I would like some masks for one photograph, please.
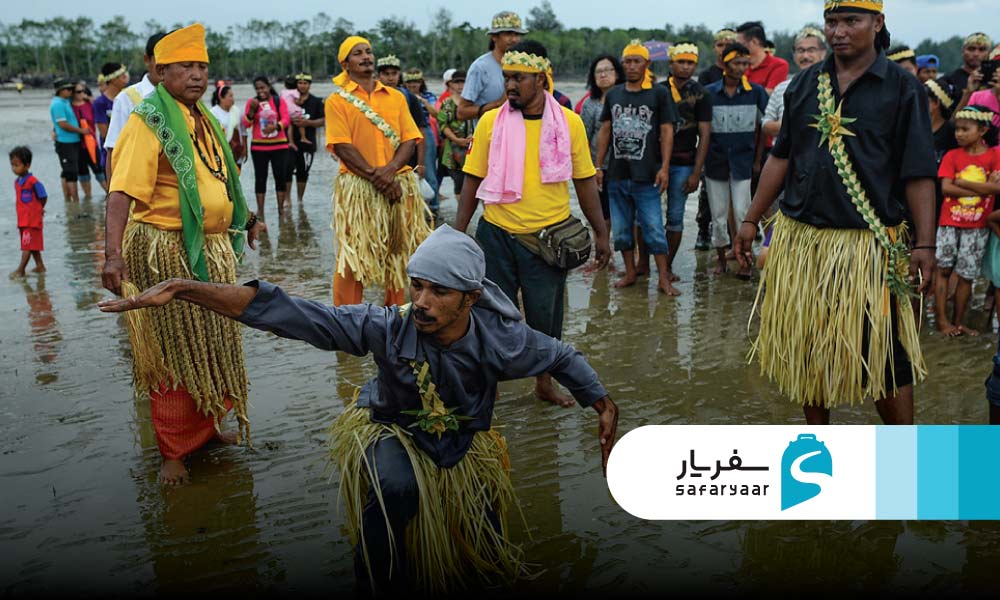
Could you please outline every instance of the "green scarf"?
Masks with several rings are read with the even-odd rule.
[[[204,215],[195,173],[195,151],[191,141],[186,118],[178,104],[161,83],[154,92],[135,108],[135,112],[156,135],[171,166],[177,176],[184,243],[191,271],[197,281],[209,281],[204,250]],[[217,144],[222,148],[225,157],[228,195],[233,205],[230,233],[232,247],[237,257],[242,258],[245,236],[245,227],[248,217],[247,205],[239,181],[239,173],[230,148],[219,124],[199,100],[198,109],[209,124]]]

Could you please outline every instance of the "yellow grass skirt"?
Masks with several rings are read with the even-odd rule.
[[[426,219],[431,214],[420,193],[418,176],[410,170],[396,175],[396,181],[402,186],[403,196],[399,202],[392,204],[368,181],[351,173],[341,173],[336,179],[334,195],[334,211],[333,224],[338,254],[336,272],[343,276],[349,267],[355,279],[365,286],[382,285],[392,289],[404,289],[409,286],[405,268],[411,255],[433,229]]]
[[[330,431],[330,459],[340,470],[340,494],[347,511],[347,526],[350,542],[365,547],[362,532],[362,512],[366,503],[369,481],[377,481],[376,465],[369,464],[364,451],[377,440],[397,436],[407,452],[417,480],[419,492],[418,514],[408,525],[405,542],[409,573],[413,574],[416,587],[423,592],[444,594],[487,584],[510,584],[517,579],[529,575],[520,549],[506,537],[508,517],[512,508],[519,508],[510,477],[510,466],[505,439],[495,430],[476,433],[471,448],[462,460],[452,468],[440,468],[423,452],[417,448],[410,434],[399,426],[371,422],[369,410],[352,405],[334,421]],[[501,532],[495,532],[486,516],[487,507],[495,511],[501,523]],[[390,544],[394,549],[399,541],[390,539]],[[369,558],[364,550],[366,568]]]
[[[751,321],[759,309],[760,329],[749,358],[759,357],[762,373],[778,384],[780,391],[802,405],[830,407],[884,398],[887,390],[897,391],[896,381],[886,382],[886,364],[892,360],[893,327],[912,364],[914,382],[921,381],[926,375],[913,309],[910,300],[890,295],[884,283],[884,273],[887,267],[886,255],[869,229],[819,229],[780,214],[776,216],[766,264],[763,271]],[[904,225],[892,228],[894,235],[906,236]],[[863,337],[866,327],[870,330],[869,343],[865,349]],[[890,308],[896,308],[897,322],[892,321]]]
[[[230,399],[239,423],[240,440],[249,438],[249,422],[247,415],[248,385],[239,323],[188,302],[175,301],[163,306],[125,312],[129,336],[133,351],[133,372],[136,389],[155,390],[163,383],[174,389],[182,387],[188,391],[202,414],[215,418],[217,423],[226,415],[225,399]],[[122,286],[125,296],[134,295],[170,278],[192,278],[181,231],[165,231],[144,223],[129,221],[124,233],[123,254],[130,280]],[[227,233],[205,235],[204,250],[210,282],[235,284],[237,260]]]

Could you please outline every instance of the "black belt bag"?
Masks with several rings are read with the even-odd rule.
[[[549,265],[560,269],[569,270],[581,266],[589,260],[591,252],[592,242],[589,229],[577,218],[571,216],[566,220],[531,234],[516,234],[517,239],[527,248],[539,256]]]

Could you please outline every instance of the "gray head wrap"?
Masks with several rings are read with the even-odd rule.
[[[445,287],[465,292],[480,289],[482,294],[476,306],[499,313],[503,317],[510,320],[521,320],[521,313],[496,284],[485,277],[485,258],[482,250],[476,242],[469,236],[453,229],[447,225],[443,225],[437,229],[419,246],[411,257],[407,266],[407,273],[411,278],[423,279]]]

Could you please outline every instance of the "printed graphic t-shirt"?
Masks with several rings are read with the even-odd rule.
[[[958,148],[947,153],[942,161],[939,170],[939,178],[958,179],[979,183],[986,183],[991,173],[1000,170],[1000,151],[991,148],[981,155],[972,156],[963,148]],[[981,228],[986,226],[986,218],[993,209],[994,201],[993,196],[981,196],[970,193],[970,195],[957,198],[946,196],[941,211],[939,225],[963,228]]]
[[[670,91],[662,85],[654,85],[651,89],[634,92],[627,90],[623,83],[607,91],[601,121],[611,121],[611,142],[609,150],[610,161],[608,175],[610,180],[629,180],[640,183],[652,183],[662,164],[660,148],[660,125],[665,124],[675,125],[679,119]]]

